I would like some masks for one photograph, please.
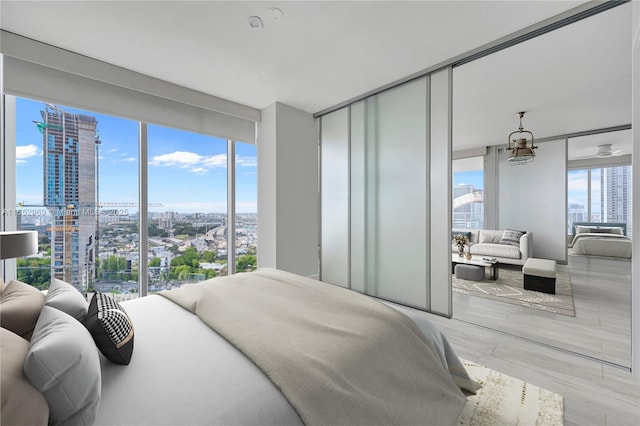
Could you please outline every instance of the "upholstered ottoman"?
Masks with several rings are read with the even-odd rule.
[[[474,265],[466,264],[455,264],[455,274],[456,278],[474,281],[483,281],[485,273],[484,267]]]
[[[528,258],[524,265],[522,270],[524,277],[524,289],[546,293],[555,294],[556,272],[556,264],[555,260],[532,258]]]

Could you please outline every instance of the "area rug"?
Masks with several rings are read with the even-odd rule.
[[[556,294],[551,294],[527,290],[524,289],[523,276],[522,272],[518,271],[499,268],[499,278],[495,280],[472,281],[459,279],[452,275],[452,282],[453,292],[490,299],[540,310],[570,316],[575,316],[575,310],[569,274],[565,272],[556,272]]]
[[[480,382],[483,386],[476,395],[467,397],[467,402],[460,414],[457,421],[457,425],[472,426],[506,425],[539,425],[550,426],[563,425],[563,397],[558,394],[469,361],[461,360],[472,379]]]

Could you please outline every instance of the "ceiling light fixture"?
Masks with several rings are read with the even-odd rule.
[[[520,124],[518,130],[510,133],[508,137],[508,144],[507,151],[509,163],[513,165],[520,165],[532,162],[535,156],[534,150],[538,148],[534,144],[534,138],[533,133],[527,130],[524,130],[522,123],[522,119],[525,113],[525,112],[518,112],[520,119]],[[525,137],[521,137],[513,140],[510,138],[517,133],[522,136],[522,133],[528,133],[532,139],[528,147],[528,139]]]

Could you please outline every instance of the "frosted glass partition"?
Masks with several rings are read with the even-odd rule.
[[[567,147],[566,140],[558,140],[538,144],[535,160],[529,164],[517,166],[509,166],[504,150],[500,150],[498,161],[499,173],[498,190],[499,229],[509,228],[528,231],[532,233],[533,248],[532,257],[551,259],[566,262],[567,258],[566,237],[567,229],[567,208],[566,204],[567,182]],[[548,200],[555,200],[552,204]]]
[[[365,214],[367,226],[366,259],[367,268],[366,293],[378,297],[416,307],[426,309],[428,274],[427,246],[429,239],[427,224],[428,212],[427,197],[428,193],[427,94],[427,79],[423,78],[379,94],[366,100],[367,114],[366,151],[366,210]]]
[[[321,263],[322,279],[375,297],[451,317],[450,219],[451,215],[450,173],[451,143],[451,70],[435,73],[437,86],[433,86],[432,75],[420,78],[372,96],[321,118],[321,188],[322,196]]]
[[[350,139],[351,155],[350,162],[351,168],[350,181],[351,185],[350,194],[350,208],[351,212],[350,223],[351,239],[350,243],[351,261],[351,289],[364,293],[366,292],[367,275],[366,270],[366,249],[367,219],[365,212],[367,203],[366,192],[367,183],[366,176],[366,136],[365,101],[361,101],[351,106],[351,128]]]
[[[321,117],[321,206],[322,210],[321,221],[321,280],[349,288],[349,159],[349,108],[344,108]]]
[[[431,123],[430,134],[431,140],[430,195],[431,215],[429,219],[431,232],[429,259],[432,266],[430,273],[430,311],[436,313],[450,317],[452,313],[451,270],[451,238],[450,234],[451,224],[451,145],[452,131],[451,94],[452,70],[448,68],[431,74],[431,96],[430,100],[431,112]]]

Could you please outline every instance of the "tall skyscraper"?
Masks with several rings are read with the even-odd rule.
[[[631,167],[627,166],[613,167],[603,168],[601,174],[601,209],[603,222],[611,222],[626,223],[630,226],[630,219],[629,214],[631,210]]]
[[[71,284],[82,292],[86,292],[95,275],[96,222],[97,208],[96,192],[97,136],[97,121],[94,117],[78,114],[69,113],[52,105],[48,105],[41,113],[44,122],[37,124],[43,136],[44,198],[43,203],[52,215],[51,234],[51,271],[53,277],[63,280]]]

